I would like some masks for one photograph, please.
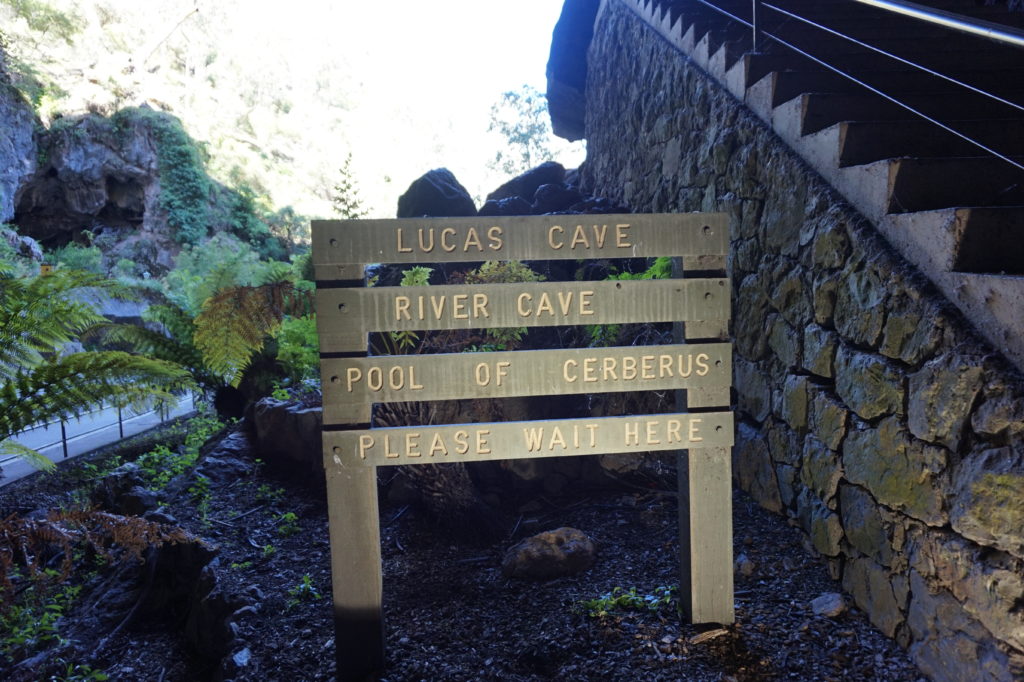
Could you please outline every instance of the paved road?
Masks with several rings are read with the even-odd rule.
[[[84,415],[78,420],[65,422],[66,450],[59,423],[34,427],[23,432],[14,438],[16,442],[39,451],[56,462],[83,454],[157,426],[163,422],[188,413],[194,410],[193,395],[186,395],[179,400],[178,404],[162,417],[157,411],[149,411],[138,414],[126,409],[121,412],[121,426],[117,408],[105,408]],[[19,457],[2,456],[0,460],[3,478],[0,478],[0,486],[33,473],[36,469]]]

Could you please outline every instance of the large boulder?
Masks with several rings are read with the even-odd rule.
[[[476,215],[477,209],[469,193],[447,168],[438,168],[428,172],[413,182],[399,199],[396,217],[404,218],[428,216],[447,217],[470,216]]]
[[[556,162],[548,161],[525,172],[502,185],[487,196],[487,200],[498,200],[516,196],[521,197],[529,202],[533,202],[534,196],[540,186],[552,183],[560,184],[564,181],[566,174],[565,168]]]

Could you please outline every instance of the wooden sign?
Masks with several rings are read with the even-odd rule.
[[[399,220],[319,221],[312,222],[312,244],[317,280],[346,279],[338,273],[339,266],[378,263],[465,262],[493,260],[620,258],[675,256],[716,255],[727,253],[728,244],[725,223],[718,214],[677,214],[669,225],[658,216],[645,214],[585,215],[448,218],[426,218]]]
[[[353,404],[516,397],[534,395],[554,395],[696,388],[728,388],[731,384],[731,344],[702,344],[499,352],[393,356],[358,358],[325,358],[322,363],[324,381],[323,402],[325,423],[332,423],[351,411]]]
[[[328,289],[318,293],[316,305],[322,352],[347,351],[363,343],[361,335],[371,331],[386,331],[508,328],[512,327],[609,324],[719,319],[728,317],[729,289],[727,279],[695,279],[688,280],[607,281],[603,282],[553,282],[506,284]]]
[[[658,451],[713,447],[730,447],[733,443],[732,412],[702,413],[696,414],[664,414],[586,419],[463,424],[448,426],[420,426],[328,432],[324,436],[325,450],[329,451],[337,466],[392,465],[475,461]]]
[[[338,679],[361,680],[382,670],[384,652],[376,475],[377,466],[618,453],[677,452],[680,498],[680,589],[682,610],[692,622],[730,623],[733,619],[730,449],[733,443],[733,419],[729,408],[731,345],[725,342],[731,291],[723,269],[728,246],[727,217],[722,214],[594,215],[346,221],[314,221],[312,228],[323,392],[324,462],[327,474]],[[638,391],[678,391],[687,397],[675,413],[535,421],[370,428],[370,407],[375,403]],[[414,355],[367,356],[367,334],[377,332],[639,323],[678,322],[677,344],[667,345]],[[364,288],[364,265],[375,263],[479,262],[485,260],[623,258],[675,256],[675,279]],[[684,264],[702,276],[687,279]]]

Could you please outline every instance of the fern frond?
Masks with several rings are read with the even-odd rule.
[[[285,282],[294,282],[294,271],[291,264],[276,261],[268,264],[267,268],[259,280],[259,285],[268,284],[275,284]]]
[[[7,438],[0,442],[0,455],[13,455],[25,460],[37,469],[45,471],[52,471],[56,466],[54,462],[40,452]]]
[[[40,365],[23,370],[0,386],[0,437],[6,438],[36,423],[44,415],[52,419],[71,419],[90,408],[105,403],[121,406],[141,407],[157,401],[171,401],[175,392],[191,387],[193,383],[186,370],[171,363],[116,351],[78,353],[50,360]]]
[[[262,347],[266,336],[274,333],[279,328],[285,313],[286,298],[293,288],[288,281],[254,287],[238,286],[223,289],[205,301],[201,312],[195,319],[194,343],[202,354],[206,365],[213,371],[228,378],[232,386],[237,386],[254,353]]]
[[[59,270],[51,274],[28,278],[12,278],[9,272],[0,274],[0,379],[7,379],[23,367],[35,365],[42,361],[42,354],[51,352],[76,338],[87,329],[107,320],[95,310],[100,296],[128,298],[132,293],[124,286],[92,273],[70,270]]]

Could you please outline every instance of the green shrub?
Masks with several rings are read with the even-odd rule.
[[[277,361],[293,385],[309,380],[316,380],[319,376],[319,343],[315,314],[296,318],[286,318],[275,336],[277,343]]]
[[[102,265],[103,253],[97,246],[84,246],[73,242],[53,250],[51,257],[54,262],[62,267],[91,272],[98,274],[106,274]]]

